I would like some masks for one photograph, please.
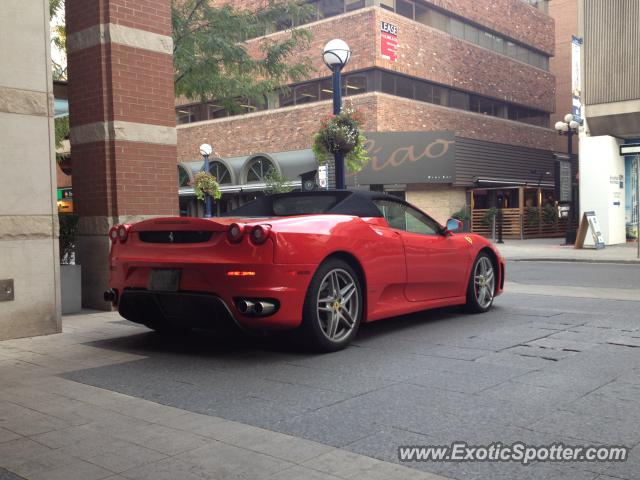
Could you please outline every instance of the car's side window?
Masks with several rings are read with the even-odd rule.
[[[429,235],[436,235],[440,231],[437,223],[419,211],[403,203],[382,199],[373,201],[378,208],[391,228],[407,231],[408,232]]]

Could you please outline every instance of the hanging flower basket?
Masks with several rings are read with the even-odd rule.
[[[192,183],[196,197],[201,201],[205,201],[205,195],[211,196],[214,200],[218,200],[221,196],[219,185],[215,176],[205,172],[200,172],[195,175],[194,181]]]
[[[325,164],[330,156],[341,152],[345,157],[345,163],[348,171],[354,173],[360,171],[369,160],[368,155],[364,147],[366,138],[360,131],[362,120],[360,114],[348,105],[340,114],[327,117],[321,122],[321,127],[314,137],[313,150],[319,164]]]

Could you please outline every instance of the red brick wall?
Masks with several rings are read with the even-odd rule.
[[[72,139],[74,130],[91,123],[121,121],[163,127],[174,127],[175,120],[172,55],[109,43],[75,51],[69,53],[69,98]],[[75,211],[83,216],[152,215],[173,215],[178,213],[177,196],[176,145],[110,140],[99,142],[73,144],[73,180]],[[114,23],[150,32],[171,36],[171,13],[169,0],[99,0],[92,2],[81,0],[66,0],[68,36],[100,23]]]
[[[93,0],[80,2],[76,1],[66,2],[65,20],[68,32],[77,32],[100,23],[113,23],[160,34],[170,36],[172,32],[171,15],[171,1],[145,0]]]
[[[554,22],[551,17],[520,0],[429,0],[429,2],[444,9],[457,14],[487,28],[506,35],[525,44],[529,45],[549,54],[553,54],[554,50],[553,34],[554,30]],[[558,0],[552,0],[551,4]]]
[[[553,38],[554,22],[552,17],[527,4],[521,0],[429,0],[425,3],[434,5],[496,32],[502,33],[506,36],[546,53],[552,55],[554,51],[554,42]],[[231,4],[241,8],[253,10],[265,7],[269,2],[265,0],[213,0],[211,4],[218,5]]]
[[[256,153],[304,149],[310,147],[313,133],[318,130],[322,118],[332,113],[332,103],[327,101],[269,111],[264,111],[251,114],[204,122],[178,127],[178,161],[189,161],[199,159],[198,146],[203,143],[211,143],[217,156],[226,157]],[[377,121],[376,100],[375,95],[369,94],[354,98],[353,105],[363,113],[365,120],[365,129],[375,130]]]
[[[453,130],[457,136],[500,143],[548,150],[552,149],[556,134],[551,130],[480,114],[473,113],[437,106],[427,103],[380,94],[378,104],[378,131],[422,131]]]
[[[321,118],[331,113],[332,105],[330,101],[317,103],[199,123],[178,127],[178,161],[190,161],[199,159],[198,146],[205,141],[214,145],[216,154],[223,157],[245,155],[258,152],[270,152],[310,148],[313,135],[319,127]],[[457,135],[469,138],[549,150],[553,146],[555,132],[550,130],[488,116],[461,111],[378,93],[370,93],[351,98],[354,106],[363,112],[365,119],[364,131],[414,131],[453,130]]]
[[[344,72],[348,72],[376,66],[472,92],[549,112],[554,111],[555,79],[551,73],[534,67],[456,38],[446,33],[418,23],[396,14],[377,8],[367,8],[311,24],[308,28],[314,36],[309,49],[302,49],[290,57],[291,62],[300,62],[307,58],[311,59],[315,71],[310,78],[329,77],[329,71],[322,61],[322,51],[325,44],[339,32],[341,38],[347,42],[352,51],[352,56]],[[391,22],[398,26],[398,58],[395,63],[384,59],[380,56],[380,20]],[[254,55],[258,55],[261,40],[249,41],[249,51]],[[280,32],[269,36],[269,40],[285,37],[288,32]]]
[[[551,126],[562,119],[566,114],[571,112],[572,108],[571,75],[572,71],[571,58],[571,45],[572,35],[578,35],[578,0],[553,0],[549,5],[549,14],[556,20],[556,30],[555,34],[556,52],[550,63],[550,68],[556,79],[556,105],[555,114],[551,116]],[[567,152],[567,137],[557,135],[555,149],[561,152]],[[574,137],[573,152],[578,153],[578,136]]]
[[[456,38],[444,32],[423,25],[396,14],[376,8],[376,54],[380,49],[379,23],[383,20],[398,26],[398,58],[395,63],[376,55],[376,65],[388,69],[469,91],[550,112],[554,110],[554,76],[548,72]]]

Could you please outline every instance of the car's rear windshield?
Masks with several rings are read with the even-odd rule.
[[[378,208],[373,204],[370,198],[345,190],[339,191],[325,191],[295,192],[262,196],[223,215],[229,217],[249,217],[253,218],[264,217],[273,217],[321,214],[331,214],[348,215],[364,217],[377,217],[382,215]]]
[[[259,197],[255,200],[247,203],[225,214],[226,216],[263,217],[304,215],[311,214],[326,214],[346,197],[351,194],[348,192],[296,192],[294,193],[280,194],[270,195]]]
[[[279,216],[303,215],[308,214],[326,214],[334,207],[339,200],[336,195],[314,196],[301,196],[290,196],[277,198],[273,198],[272,207],[274,215]]]

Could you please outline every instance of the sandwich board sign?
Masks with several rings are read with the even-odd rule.
[[[584,247],[587,231],[590,231],[595,245],[596,249],[604,249],[605,245],[596,215],[594,211],[588,211],[583,214],[577,234],[575,245],[575,248],[580,249]]]

